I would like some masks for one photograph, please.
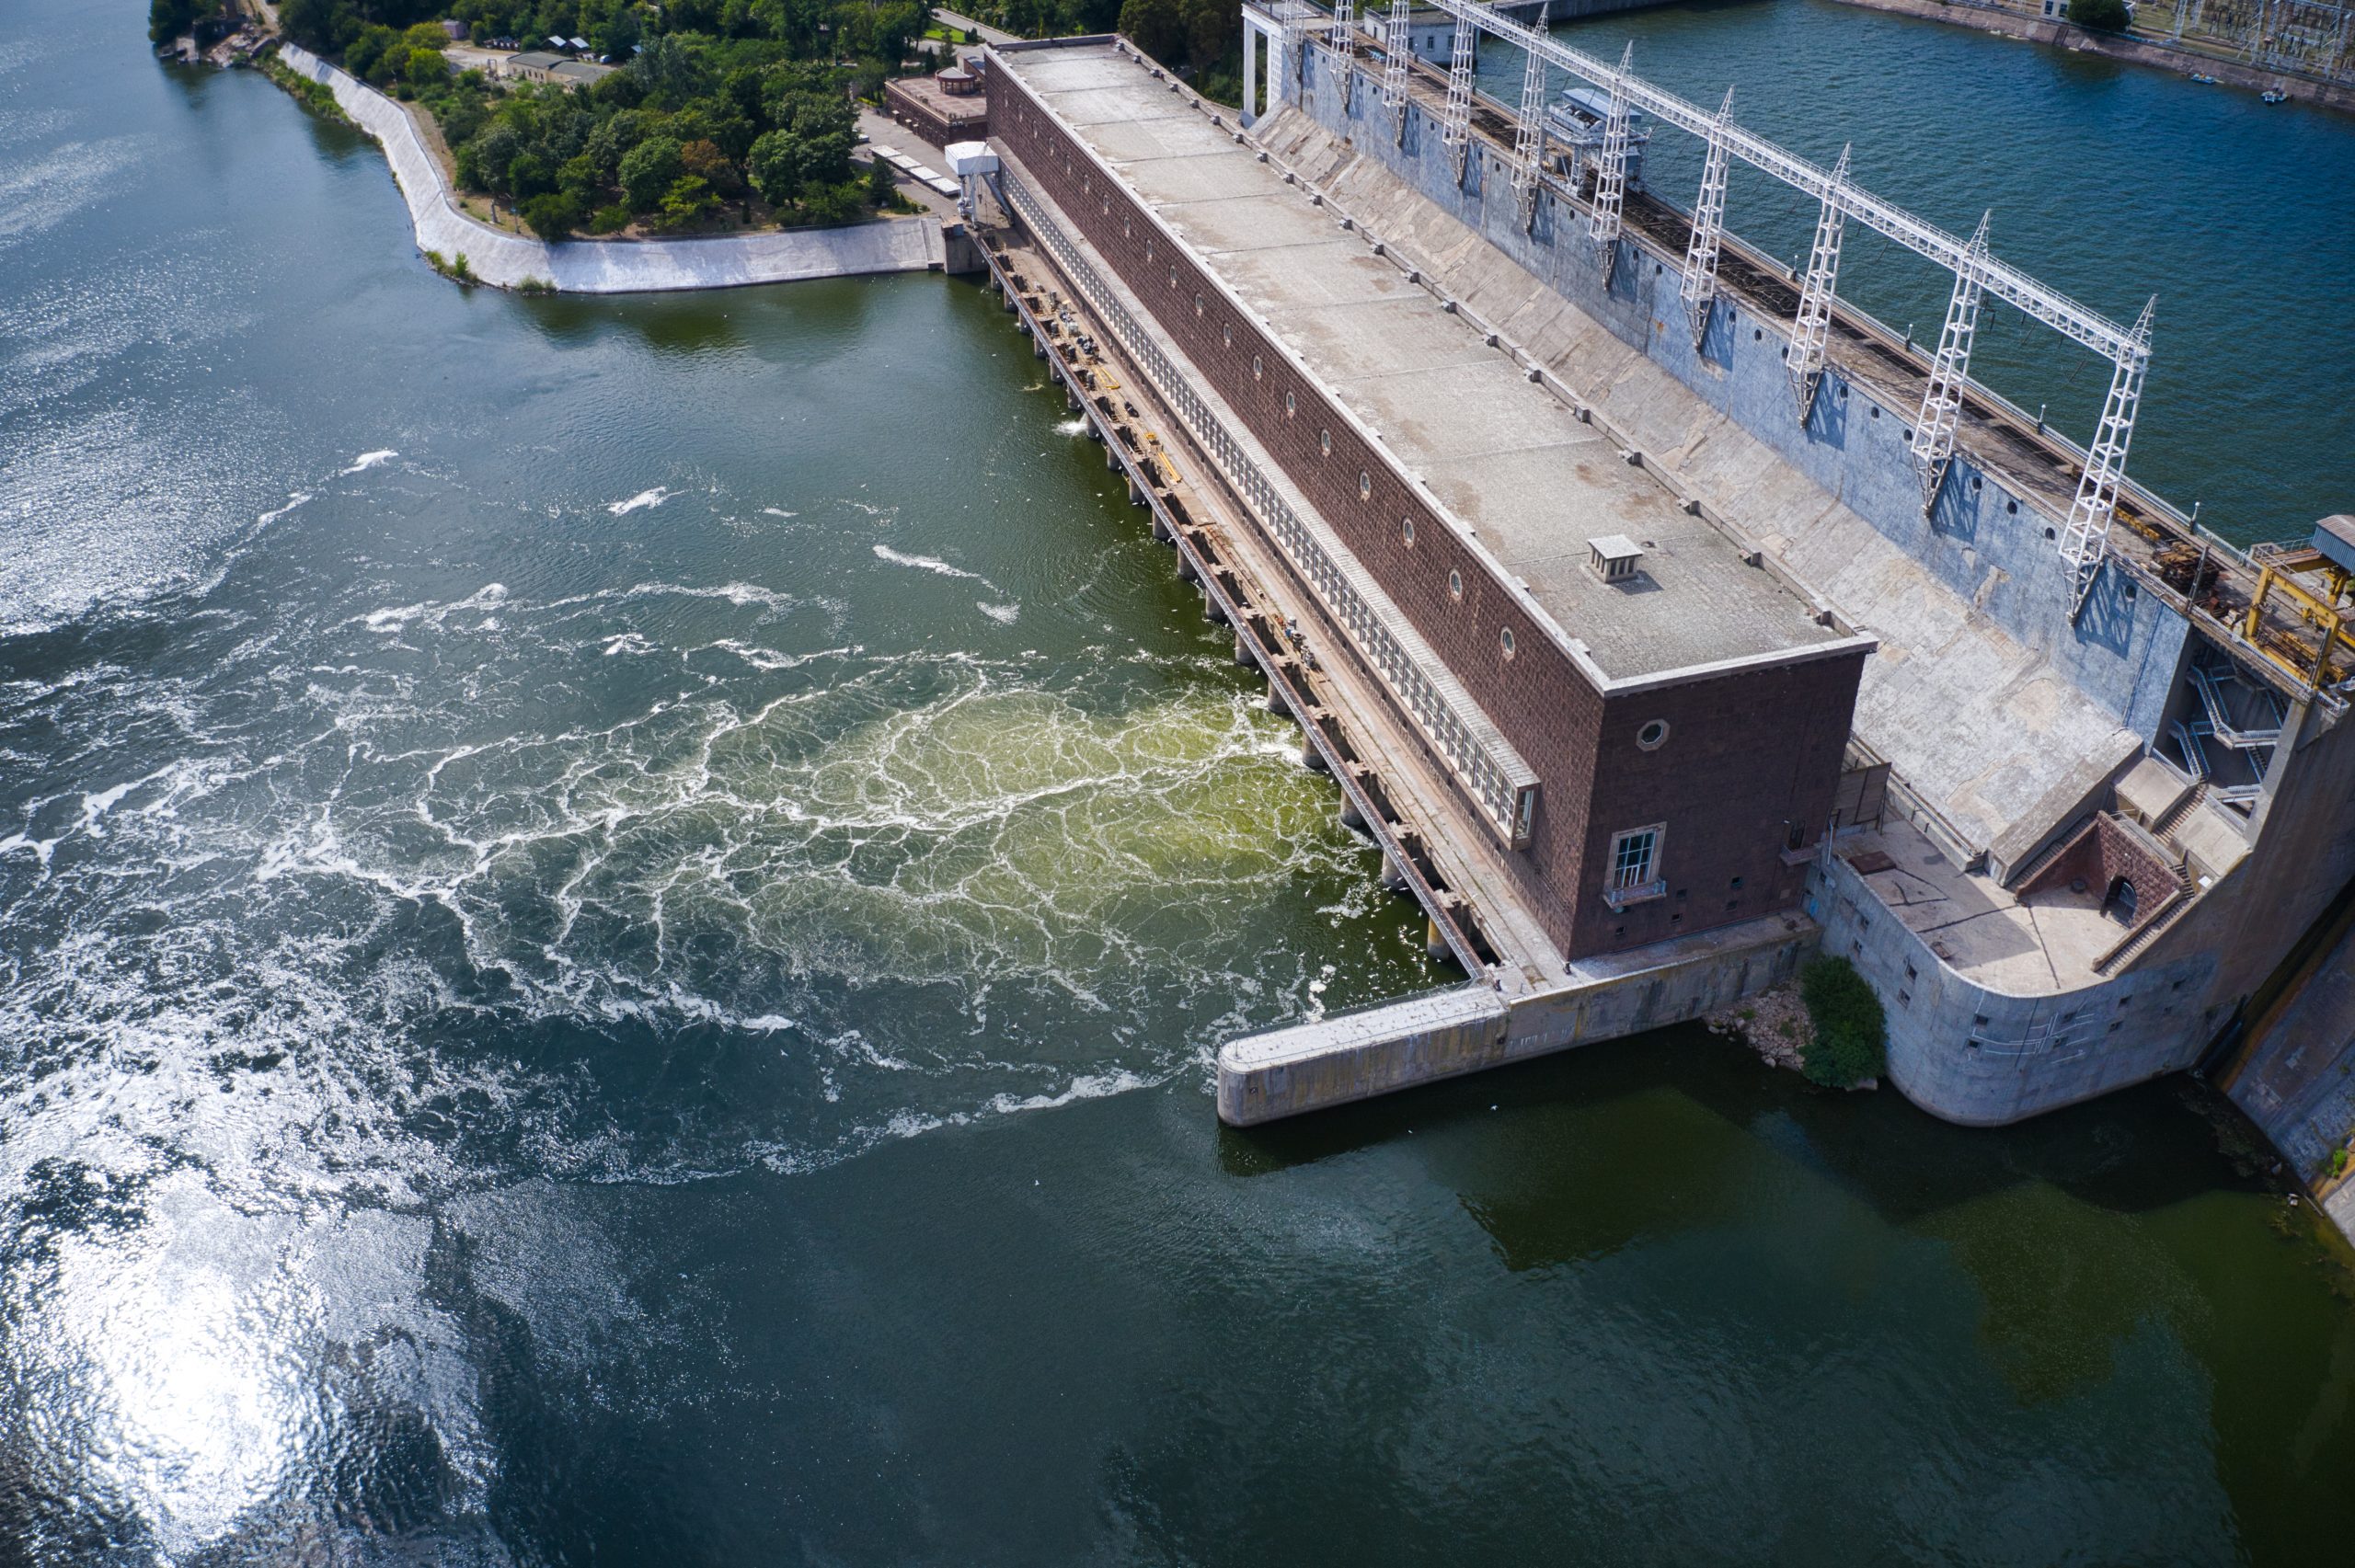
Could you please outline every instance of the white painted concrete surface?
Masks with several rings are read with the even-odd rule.
[[[417,245],[449,258],[465,256],[471,274],[482,282],[508,289],[536,279],[563,292],[612,293],[709,289],[851,275],[939,269],[945,262],[945,246],[940,221],[931,216],[882,220],[844,227],[676,241],[579,241],[556,244],[498,231],[459,212],[439,167],[402,106],[291,42],[281,47],[281,58],[293,71],[327,86],[344,112],[383,147],[412,218]]]

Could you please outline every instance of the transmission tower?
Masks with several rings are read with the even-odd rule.
[[[1982,285],[1981,268],[1985,258],[1991,213],[1983,216],[1956,272],[1956,281],[1911,444],[1911,452],[1920,475],[1924,518],[1930,514],[1950,463],[1963,398]]]
[[[1696,351],[1705,338],[1717,286],[1717,269],[1721,239],[1730,149],[1728,137],[1733,92],[1730,86],[1708,135],[1700,189],[1694,212],[1680,292]]]
[[[1340,82],[1342,104],[1345,114],[1350,110],[1353,97],[1357,44],[1355,15],[1355,0],[1335,0],[1331,30],[1328,35]]]
[[[1832,307],[1844,222],[1844,194],[1850,165],[1850,149],[1844,146],[1824,196],[1791,337],[1786,371],[1794,395],[1799,424],[1806,426],[1824,367]]]
[[[1453,174],[1459,186],[1465,178],[1470,141],[1469,125],[1477,32],[1469,14],[1460,14],[1455,17],[1449,77],[1442,122],[1442,143],[1452,151]]]
[[[2111,522],[2149,360],[2149,347],[2156,301],[2154,295],[2142,312],[2128,343],[2119,353],[2100,424],[2086,457],[2081,481],[2059,542],[2060,555],[2075,576],[2072,620],[2083,608],[2098,570]]]
[[[1589,214],[1589,236],[1596,246],[1606,292],[1612,279],[1622,225],[1626,162],[1629,138],[1629,107],[1626,84],[1632,70],[1633,40],[1627,42],[1620,66],[1612,78],[1609,109],[1606,116],[1603,143],[1598,161],[1595,194]]]
[[[1543,55],[1534,48],[1526,50],[1520,113],[1516,126],[1513,171],[1517,223],[1525,234],[1533,228],[1544,163],[1545,141],[1546,71]],[[1541,6],[1534,30],[1541,38],[1547,32],[1550,0]]]
[[[1411,52],[1409,0],[1391,0],[1388,20],[1383,36],[1384,69],[1382,95],[1384,106],[1392,114],[1395,143],[1403,145],[1408,97],[1407,84]]]

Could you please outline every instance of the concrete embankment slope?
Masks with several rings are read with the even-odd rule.
[[[561,292],[614,293],[708,289],[833,277],[940,269],[945,261],[945,242],[939,220],[928,216],[879,221],[839,228],[661,242],[546,242],[493,229],[460,212],[438,165],[403,107],[298,46],[286,44],[280,57],[294,72],[328,86],[344,113],[382,145],[410,213],[418,246],[453,259],[463,255],[473,278],[501,288],[543,281]]]

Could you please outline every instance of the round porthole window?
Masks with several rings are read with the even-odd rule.
[[[1284,406],[1287,418],[1292,418],[1296,413],[1296,406],[1294,395],[1288,391],[1284,396]]]
[[[1410,548],[1416,544],[1416,527],[1412,516],[1402,517],[1401,532],[1403,543]]]
[[[1637,731],[1637,741],[1639,749],[1648,751],[1657,750],[1665,743],[1670,732],[1670,727],[1666,720],[1655,718],[1645,723]]]
[[[1451,569],[1448,578],[1448,590],[1452,600],[1460,601],[1464,592],[1464,582],[1459,570]]]
[[[1361,500],[1370,500],[1372,489],[1371,472],[1361,471],[1359,487]]]
[[[1332,440],[1329,429],[1320,430],[1320,445],[1322,453],[1327,456],[1331,455],[1332,446]]]
[[[1500,646],[1503,657],[1510,661],[1516,654],[1516,645],[1514,632],[1509,627],[1499,629]]]

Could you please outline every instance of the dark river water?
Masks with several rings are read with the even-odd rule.
[[[0,1563],[2314,1562],[2355,1535],[2355,1307],[2347,1254],[2266,1184],[2188,1087],[2165,1082],[2003,1133],[1947,1128],[1888,1094],[1825,1095],[1695,1030],[1657,1035],[1247,1138],[1216,1127],[1208,1061],[1229,1031],[1430,985],[1414,918],[1236,670],[1004,317],[971,282],[924,277],[604,303],[462,292],[422,268],[380,155],[251,74],[172,72],[146,58],[133,6],[15,0],[0,41]],[[2317,492],[2346,417],[2348,368],[2310,354],[2269,484]],[[1646,17],[1698,72],[1786,8]],[[1854,48],[2028,54],[1837,12]],[[2269,415],[2234,407],[2214,451],[2245,450]],[[2196,222],[2200,192],[2170,180],[2136,190]],[[2272,155],[2254,117],[2229,166]]]

